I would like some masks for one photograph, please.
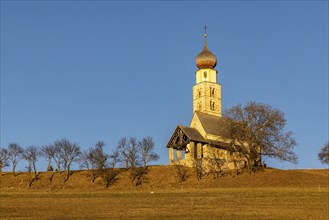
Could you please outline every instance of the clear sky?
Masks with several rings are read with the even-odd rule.
[[[222,87],[222,107],[226,108],[251,101],[266,103],[283,111],[287,120],[287,129],[292,130],[299,145],[296,149],[300,163],[296,165],[268,159],[268,165],[279,168],[325,168],[317,159],[318,150],[328,141],[328,1],[163,1],[157,2],[137,1],[1,1],[1,147],[6,146],[14,140],[23,146],[47,144],[61,138],[67,138],[80,144],[83,149],[93,146],[97,140],[105,140],[107,153],[115,148],[120,137],[134,136],[139,139],[151,135],[156,141],[156,151],[161,157],[158,164],[168,164],[166,145],[177,124],[189,125],[192,115],[192,87],[195,82],[195,57],[203,48],[203,25],[208,24],[208,47],[218,58],[218,79]],[[40,161],[37,167],[45,169],[45,163]],[[25,164],[20,162],[20,169],[24,169]]]

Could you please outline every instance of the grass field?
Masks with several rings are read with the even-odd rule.
[[[190,175],[187,181],[182,183],[178,182],[173,167],[151,167],[147,179],[141,186],[135,187],[129,182],[128,173],[123,173],[115,184],[107,190],[99,180],[94,183],[90,182],[87,177],[88,171],[81,171],[74,174],[69,181],[63,183],[62,178],[59,174],[52,182],[47,184],[46,173],[33,187],[27,188],[25,180],[27,174],[21,174],[15,177],[9,174],[1,177],[0,210],[0,218],[5,219],[92,219],[97,218],[120,219],[329,219],[329,190],[328,186],[329,182],[328,170],[301,170],[287,171],[270,169],[252,175],[246,174],[234,177],[228,176],[217,179],[208,178],[198,181],[193,175],[193,170],[189,171]]]

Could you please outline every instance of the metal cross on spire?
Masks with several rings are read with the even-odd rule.
[[[205,30],[204,34],[205,38],[207,35],[207,28],[209,28],[205,25],[203,28]]]

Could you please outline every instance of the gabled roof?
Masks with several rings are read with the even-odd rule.
[[[175,130],[167,145],[167,148],[184,149],[189,142],[191,141],[199,143],[202,143],[209,144],[214,147],[224,149],[228,149],[229,145],[229,144],[222,142],[206,139],[194,128],[189,127],[180,125],[178,125]]]
[[[167,145],[167,148],[171,147],[177,149],[181,149],[185,148],[187,144],[191,141],[198,142],[207,143],[205,139],[202,136],[196,129],[180,125],[178,125],[175,130]]]
[[[207,143],[206,141],[198,131],[194,128],[189,127],[180,125],[178,125],[178,129],[179,127],[191,141],[194,141]]]
[[[199,112],[200,111],[195,111],[195,113],[199,119],[205,132],[208,134],[212,134],[214,135],[221,136],[225,134],[225,129],[228,119],[221,117],[216,116],[205,113]]]

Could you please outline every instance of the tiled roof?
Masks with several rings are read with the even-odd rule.
[[[200,142],[207,143],[207,142],[198,131],[194,128],[184,126],[180,125],[178,125],[178,126],[191,141],[195,141]]]
[[[228,119],[221,117],[216,116],[205,113],[200,112],[196,111],[195,113],[198,117],[202,125],[202,126],[207,134],[210,134],[219,136],[223,136],[225,133],[225,127],[227,123]]]

